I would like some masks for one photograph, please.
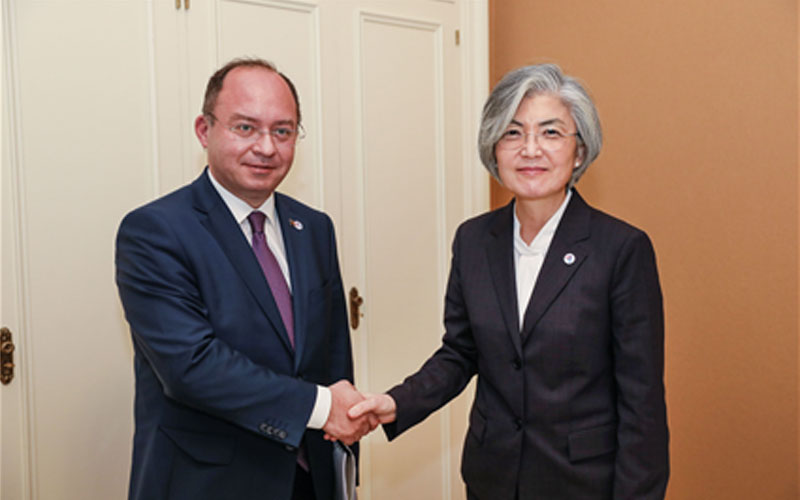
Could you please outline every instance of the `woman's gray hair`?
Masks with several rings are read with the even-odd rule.
[[[487,170],[499,181],[498,167],[495,155],[495,146],[512,120],[522,100],[537,94],[551,94],[559,97],[568,109],[577,127],[579,149],[580,165],[574,168],[568,187],[573,186],[599,154],[602,144],[602,132],[596,108],[591,98],[579,81],[572,77],[564,75],[556,64],[542,64],[522,67],[507,73],[494,88],[484,105],[478,140],[479,157]]]

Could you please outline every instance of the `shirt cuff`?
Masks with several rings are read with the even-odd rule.
[[[317,394],[314,406],[310,417],[307,424],[307,428],[318,429],[322,429],[326,423],[328,419],[331,407],[332,398],[330,389],[323,386],[317,386]]]

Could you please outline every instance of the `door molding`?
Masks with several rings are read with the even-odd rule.
[[[471,0],[462,2],[462,37],[464,65],[462,63],[463,99],[463,137],[465,192],[465,211],[464,218],[486,211],[490,208],[489,176],[479,159],[477,152],[477,136],[483,106],[489,92],[489,29],[488,0]]]
[[[12,383],[2,388],[6,419],[2,423],[2,473],[13,478],[5,477],[2,484],[18,485],[19,490],[0,489],[0,494],[17,495],[21,498],[38,498],[35,478],[36,436],[31,420],[34,414],[33,386],[30,381],[33,373],[29,346],[30,300],[26,282],[29,267],[27,225],[25,218],[26,210],[24,195],[25,179],[22,167],[23,155],[20,139],[22,116],[18,77],[19,73],[16,28],[16,0],[11,0],[3,3],[3,108],[3,149],[2,185],[3,193],[2,248],[2,274],[4,283],[10,283],[2,297],[2,323],[15,333],[17,375]],[[15,464],[12,458],[20,458],[19,462]],[[19,410],[11,414],[14,407]]]

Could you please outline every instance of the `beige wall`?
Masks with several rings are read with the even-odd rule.
[[[667,396],[671,435],[672,474],[668,499],[741,500],[798,498],[798,217],[798,120],[798,23],[797,0],[673,0],[669,2],[492,0],[491,4],[490,61],[492,86],[508,70],[527,63],[558,62],[566,72],[584,80],[598,105],[605,132],[605,149],[578,186],[589,202],[646,230],[654,241],[660,268],[667,321]],[[507,197],[493,192],[495,206]]]

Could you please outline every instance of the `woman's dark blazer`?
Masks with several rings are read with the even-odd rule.
[[[529,499],[565,500],[588,499],[663,499],[669,474],[668,437],[663,381],[664,337],[662,298],[652,244],[645,233],[591,207],[574,191],[546,255],[520,330],[516,294],[513,243],[513,203],[465,222],[454,238],[451,270],[446,294],[443,344],[419,371],[388,392],[397,402],[397,420],[384,428],[391,440],[458,395],[474,374],[479,375],[463,452],[461,473],[471,493],[482,500]]]

